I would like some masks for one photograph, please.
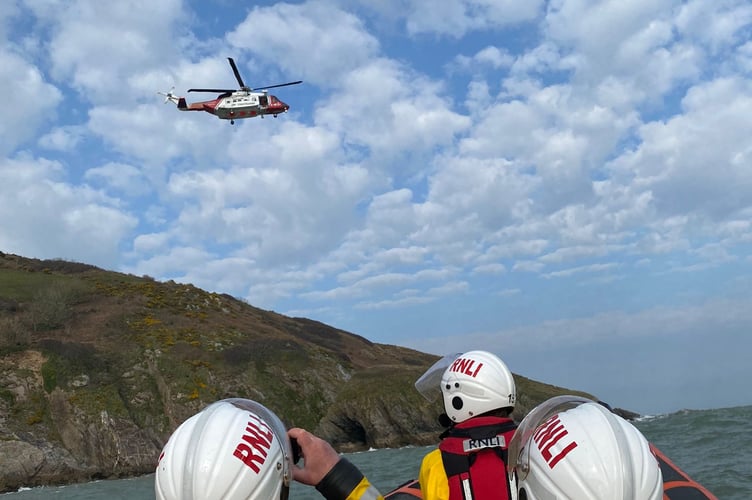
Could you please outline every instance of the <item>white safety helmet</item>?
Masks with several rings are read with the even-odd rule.
[[[287,500],[292,474],[292,453],[285,426],[275,414],[257,402],[245,399],[226,399],[214,403],[186,420],[175,430],[162,450],[156,470],[155,485],[156,499],[163,500]]]
[[[599,500],[603,499],[624,500],[661,500],[663,496],[663,483],[661,471],[657,460],[650,450],[648,441],[637,428],[602,405],[585,398],[573,396],[559,396],[546,401],[531,411],[522,421],[510,443],[508,468],[513,479],[516,475],[518,500],[556,500],[560,499]]]
[[[429,399],[436,386],[430,389],[429,385],[436,383],[437,373],[442,369],[439,388],[443,397],[445,412],[452,422],[459,423],[472,417],[503,408],[513,408],[516,400],[516,389],[512,374],[502,360],[490,352],[475,350],[459,355],[448,356],[440,360],[425,373],[415,384],[416,388]]]

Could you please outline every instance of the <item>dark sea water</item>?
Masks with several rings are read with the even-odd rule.
[[[707,410],[688,410],[666,415],[645,418],[635,423],[643,433],[678,466],[722,500],[752,500],[752,406]],[[115,500],[119,499],[154,500],[153,475],[133,479],[104,481],[61,487],[34,488],[0,496],[4,500],[61,499],[82,500]],[[417,476],[421,459],[432,447],[385,449],[345,455],[356,464],[383,493]],[[323,498],[312,488],[294,484],[290,496],[290,500],[311,500]]]

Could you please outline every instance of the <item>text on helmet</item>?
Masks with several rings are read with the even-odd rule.
[[[534,434],[534,439],[542,456],[551,469],[570,452],[577,447],[577,443],[569,438],[563,440],[569,433],[560,421],[558,413],[547,420]]]
[[[459,357],[455,360],[450,367],[449,370],[451,372],[463,373],[474,378],[476,376],[484,364],[479,361],[475,367],[476,361],[472,359],[468,359]]]
[[[244,464],[257,473],[263,465],[270,449],[273,438],[273,433],[268,425],[254,414],[249,413],[249,420],[241,440],[237,445],[232,455],[241,460]]]

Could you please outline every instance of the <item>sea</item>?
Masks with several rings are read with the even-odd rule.
[[[643,417],[634,423],[663,453],[690,476],[722,500],[752,500],[752,406],[702,410],[684,410],[669,414]],[[154,474],[129,479],[107,480],[56,487],[24,488],[17,492],[0,495],[0,500],[68,499],[73,500],[153,500],[155,496],[153,490]],[[408,447],[396,449],[379,449],[344,455],[359,467],[383,494],[417,476],[422,457],[435,447]],[[295,483],[291,488],[290,500],[319,500],[323,498],[315,489]]]

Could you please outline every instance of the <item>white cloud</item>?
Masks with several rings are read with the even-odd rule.
[[[736,44],[745,37],[744,31],[752,22],[752,6],[744,0],[735,0],[720,2],[709,0],[692,0],[682,5],[676,18],[676,26],[684,35],[696,38],[710,45],[711,49],[716,52],[721,48]]]
[[[432,177],[426,201],[416,207],[418,229],[413,236],[416,241],[433,245],[449,245],[462,242],[471,247],[480,235],[491,233],[524,218],[529,210],[529,195],[534,187],[535,179],[521,172],[512,163],[502,160],[462,158],[449,158],[439,164],[443,167]],[[506,193],[503,197],[498,193]]]
[[[366,31],[362,21],[356,16],[336,7],[330,2],[309,1],[295,5],[283,3],[268,7],[254,7],[243,22],[232,32],[227,35],[227,40],[234,46],[252,51],[254,57],[268,64],[272,63],[286,71],[290,75],[300,75],[301,79],[323,87],[337,86],[346,74],[363,65],[379,53],[379,41]]]
[[[565,51],[565,60],[575,69],[577,80],[584,84],[597,85],[606,79],[618,80],[629,88],[632,101],[638,103],[649,97],[653,100],[670,91],[676,83],[695,80],[701,74],[706,55],[701,47],[676,37],[674,33],[673,0],[662,0],[651,2],[641,1],[628,3],[613,1],[595,3],[579,2],[558,2],[550,8],[546,17],[546,30],[549,40]]]
[[[149,193],[150,189],[147,182],[142,173],[139,169],[131,165],[113,162],[109,162],[99,167],[88,169],[85,173],[84,178],[96,184],[100,184],[105,189],[109,188],[113,190],[121,192],[126,195],[135,197]]]
[[[342,135],[345,143],[368,147],[375,158],[374,167],[382,164],[378,159],[400,157],[408,152],[412,155],[450,144],[456,135],[466,129],[470,123],[468,118],[451,110],[452,102],[441,95],[441,86],[390,60],[378,59],[354,69],[342,78],[342,90],[318,105],[316,115],[316,123],[333,130]],[[404,170],[406,164],[400,163],[397,168]]]
[[[183,8],[181,0],[168,0],[156,3],[145,0],[139,0],[111,5],[83,0],[77,0],[70,2],[59,2],[52,8],[44,2],[34,2],[30,5],[39,19],[51,23],[53,35],[49,45],[49,56],[52,62],[51,71],[56,80],[68,82],[80,91],[83,96],[94,102],[122,101],[126,96],[143,95],[143,89],[133,90],[128,84],[130,77],[151,67],[161,67],[178,53],[172,37],[180,35],[176,27],[181,19]]]
[[[476,71],[486,66],[495,69],[510,67],[514,61],[513,56],[505,49],[494,46],[488,46],[471,56],[466,56],[462,55],[454,57],[454,63],[448,68],[454,72],[458,67],[464,70]]]
[[[120,202],[88,187],[72,185],[64,181],[64,168],[58,163],[37,158],[6,159],[0,162],[0,184],[3,194],[0,198],[0,215],[6,222],[0,230],[0,247],[22,255],[41,258],[63,258],[113,268],[119,263],[121,246],[137,224],[137,219],[122,208]]]
[[[582,273],[596,273],[611,270],[619,266],[615,263],[606,263],[602,264],[594,264],[583,266],[579,266],[558,271],[555,271],[544,274],[543,277],[548,278],[557,278],[568,277]]]
[[[221,164],[227,157],[228,149],[219,147],[207,148],[207,144],[221,145],[227,141],[227,128],[214,117],[202,112],[179,112],[174,107],[158,106],[147,104],[126,106],[106,105],[92,107],[89,112],[88,128],[119,152],[137,158],[150,166],[163,165],[171,160],[182,157],[192,157],[198,161],[211,160]]]
[[[37,131],[56,117],[56,108],[62,98],[60,91],[54,86],[46,82],[39,69],[15,53],[9,51],[4,47],[0,52],[0,91],[6,103],[13,103],[13,105],[5,105],[3,109],[3,118],[0,122],[0,154],[8,154],[32,138]]]
[[[506,268],[503,264],[499,263],[491,263],[487,264],[483,264],[475,267],[472,271],[473,274],[478,275],[495,275],[502,274],[506,272]]]
[[[640,128],[642,144],[632,152],[626,153],[611,164],[616,175],[633,178],[630,189],[638,193],[650,190],[653,206],[663,215],[695,214],[714,222],[721,221],[749,206],[748,195],[752,186],[752,171],[749,167],[752,155],[749,139],[752,134],[752,127],[748,118],[752,112],[752,86],[745,80],[734,78],[724,78],[692,87],[682,102],[684,113],[664,122],[651,122]],[[704,228],[712,232],[713,226]]]
[[[545,267],[543,263],[527,260],[520,260],[515,263],[513,267],[513,271],[530,272],[536,273],[541,271]]]
[[[502,27],[533,20],[541,11],[544,3],[540,0],[531,0],[522,2],[510,0],[445,0],[439,9],[431,0],[409,0],[406,13],[406,24],[408,33],[414,35],[426,33],[434,33],[459,38],[471,31]]]
[[[611,252],[620,250],[621,248],[617,246],[596,245],[590,246],[581,245],[583,246],[561,247],[547,254],[543,255],[539,258],[540,262],[547,264],[558,263],[592,257],[601,257]]]
[[[74,151],[84,138],[86,131],[82,126],[64,126],[55,128],[46,134],[39,138],[38,142],[41,147],[50,150],[66,152],[70,152]]]

